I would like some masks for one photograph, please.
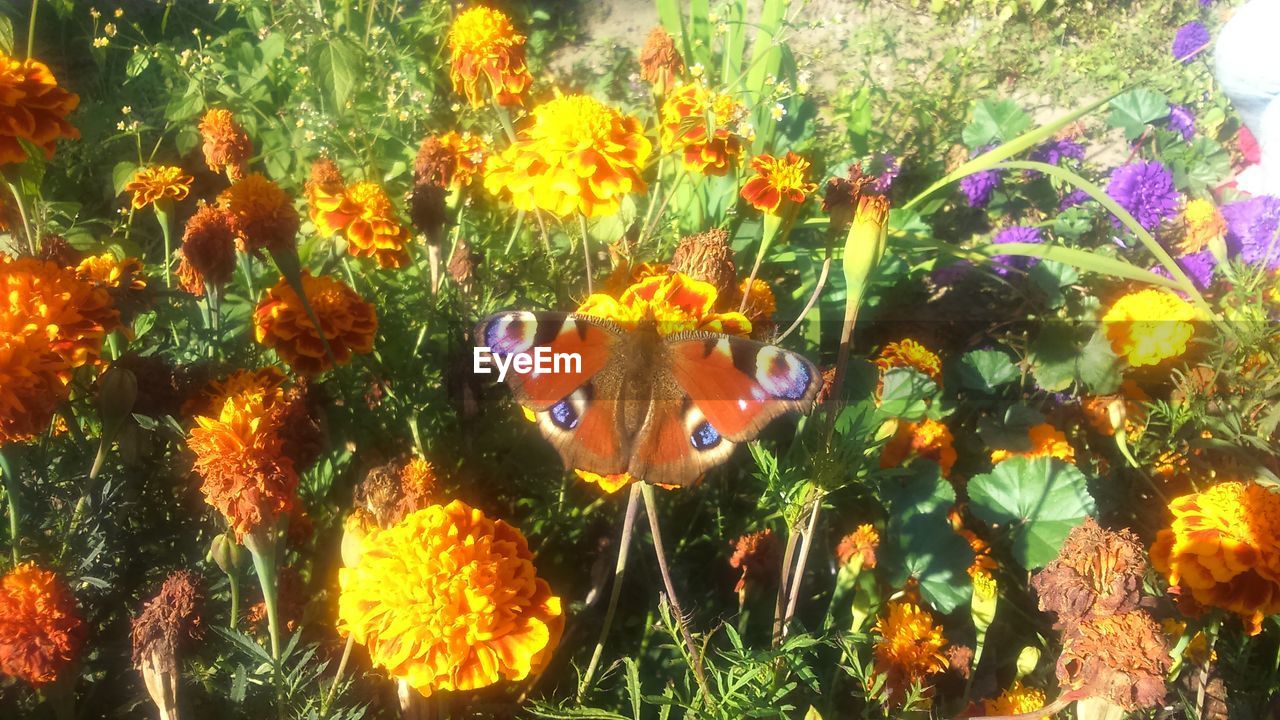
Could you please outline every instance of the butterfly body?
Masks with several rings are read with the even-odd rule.
[[[574,371],[509,374],[506,378],[518,402],[533,411],[540,429],[570,467],[605,475],[627,472],[648,482],[681,485],[692,483],[707,470],[727,459],[737,443],[753,439],[770,420],[788,411],[809,411],[822,381],[815,367],[801,356],[776,347],[736,337],[698,332],[665,334],[651,317],[626,330],[607,320],[574,314],[514,312],[493,315],[476,327],[476,342],[497,356],[545,350],[554,354],[571,354],[582,361]]]

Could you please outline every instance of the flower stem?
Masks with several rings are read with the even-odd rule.
[[[0,449],[0,480],[2,480],[8,507],[9,521],[9,530],[11,542],[11,556],[14,564],[18,564],[19,558],[20,518],[17,494],[17,478],[3,449]]]
[[[167,201],[161,200],[154,204],[155,215],[162,231],[164,250],[164,258],[163,263],[166,288],[173,289],[171,264],[172,254],[172,233],[169,220],[170,214],[169,209],[161,205]]]
[[[354,640],[353,635],[348,634],[343,653],[332,684],[323,701],[320,713],[322,717],[327,715],[327,711],[339,686],[343,676],[353,648]]]
[[[30,252],[33,256],[38,254],[37,240],[33,235],[24,200],[22,196],[18,191],[16,183],[10,182],[5,182],[8,187],[17,207]]]
[[[38,6],[38,0],[32,0],[29,17],[27,44],[27,48],[26,55],[28,60],[32,59],[34,52],[34,43]]]
[[[594,675],[602,656],[605,643],[610,631],[620,597],[623,579],[634,529],[634,523],[639,504],[642,482],[634,482],[631,488],[624,516],[613,583],[608,605],[599,636],[590,661],[584,673],[578,689],[578,701],[581,701]]]
[[[771,214],[765,214],[763,222],[763,236],[750,274],[748,278],[738,312],[745,312],[753,285],[763,260],[781,225],[781,217]]]
[[[276,540],[272,530],[259,528],[245,536],[244,544],[251,554],[263,595],[263,600],[266,611],[271,644],[271,657],[278,662],[280,658],[280,630],[278,612],[278,593],[276,573]]]
[[[585,215],[578,213],[579,224],[582,235],[586,276],[588,294],[593,294],[593,273],[591,259],[590,238]]]
[[[781,634],[784,638],[787,633],[789,624],[795,613],[802,584],[806,564],[811,548],[822,503],[820,493],[816,490],[811,493],[812,508],[807,529],[804,532],[799,555],[789,593],[789,597],[785,612],[782,618]]]

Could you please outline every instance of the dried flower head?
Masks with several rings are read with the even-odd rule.
[[[1136,535],[1127,528],[1117,532],[1103,529],[1090,516],[1079,526],[1071,530],[1054,560],[1032,578],[1031,585],[1037,592],[1040,610],[1054,613],[1057,618],[1056,627],[1064,628],[1099,615],[1109,615],[1137,608],[1141,597],[1146,561]]]
[[[254,313],[255,337],[258,343],[275,350],[295,372],[305,375],[315,375],[330,369],[334,360],[339,364],[348,364],[354,354],[371,353],[378,324],[375,309],[342,281],[329,276],[314,277],[304,269],[301,276],[302,288],[320,326],[319,332],[311,321],[298,295],[287,281],[282,279],[265,293]]]
[[[142,613],[132,621],[132,662],[136,668],[150,667],[161,672],[171,672],[177,669],[177,657],[182,645],[190,640],[198,640],[204,633],[199,609],[203,601],[199,577],[190,571],[180,570],[169,574],[156,595],[145,603]]]
[[[727,231],[718,227],[698,234],[682,237],[672,257],[670,269],[714,286],[721,298],[731,297],[737,286],[737,273]]]
[[[459,14],[450,28],[447,39],[450,51],[450,77],[455,91],[465,96],[472,107],[479,107],[487,103],[490,97],[499,105],[507,106],[520,105],[522,95],[533,81],[525,63],[525,37],[517,32],[509,17],[500,11],[484,6],[475,6]],[[487,88],[481,86],[481,80],[487,82]]]
[[[1062,687],[1105,699],[1129,711],[1153,708],[1162,703],[1166,693],[1164,677],[1170,663],[1167,645],[1159,626],[1146,611],[1138,609],[1111,615],[1100,615],[1080,623],[1062,637],[1062,651],[1057,664],[1056,673]]]
[[[186,291],[199,295],[203,294],[205,286],[221,287],[231,280],[236,264],[236,235],[234,221],[227,211],[217,206],[201,204],[187,222],[182,240],[178,275]]]
[[[449,275],[458,285],[464,293],[470,291],[476,268],[479,263],[480,255],[472,249],[471,245],[465,238],[460,236],[454,247],[446,268]]]
[[[27,141],[43,150],[45,160],[52,159],[56,141],[60,139],[79,139],[79,132],[65,119],[78,105],[79,97],[61,88],[47,65],[34,59],[19,60],[0,52],[0,165],[21,163],[27,161],[28,153],[19,141]]]
[[[74,595],[55,574],[30,563],[15,566],[0,581],[0,673],[24,680],[36,686],[52,682],[79,654],[84,642],[85,626],[77,610]]]
[[[639,57],[641,77],[652,85],[659,94],[666,94],[684,72],[684,62],[676,47],[674,38],[660,26],[654,26],[647,35]]]
[[[746,534],[733,542],[734,551],[729,560],[730,567],[742,571],[734,589],[740,593],[744,591],[749,581],[754,585],[761,585],[769,580],[775,571],[778,559],[777,544],[771,529],[766,529]]]
[[[219,196],[219,206],[228,213],[237,236],[249,253],[264,250],[293,248],[301,221],[290,197],[275,183],[258,173],[253,173],[235,182]]]
[[[229,178],[234,182],[239,181],[245,175],[248,158],[253,152],[252,144],[247,134],[228,109],[210,109],[203,117],[199,125],[199,130],[202,140],[202,148],[206,163],[210,170],[216,173],[226,172]]]

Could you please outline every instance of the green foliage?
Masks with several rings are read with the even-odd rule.
[[[1086,478],[1075,466],[1054,458],[1039,457],[1035,458],[1014,457],[996,464],[992,472],[974,477],[969,483],[970,509],[983,521],[1006,527],[1014,558],[1027,570],[1042,567],[1054,558],[1070,530],[1096,511],[1094,500],[1088,491]]]

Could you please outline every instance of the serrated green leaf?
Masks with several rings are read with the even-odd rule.
[[[1108,117],[1108,123],[1113,127],[1122,128],[1128,140],[1133,140],[1141,136],[1147,124],[1169,116],[1169,102],[1167,97],[1160,93],[1146,88],[1137,88],[1121,94],[1111,101],[1111,111]]]
[[[898,587],[912,577],[918,581],[923,597],[940,612],[947,613],[969,601],[973,589],[966,572],[973,559],[972,550],[954,533],[947,515],[955,503],[955,490],[942,476],[936,463],[925,461],[912,464],[912,475],[887,480],[881,489],[890,509],[890,518],[886,528],[884,561],[891,581]]]
[[[963,140],[968,147],[977,148],[995,142],[1003,142],[1017,137],[1031,127],[1031,118],[1014,102],[1008,99],[997,101],[982,100],[975,104],[973,120],[965,128],[962,135]]]
[[[883,390],[881,394],[880,409],[884,415],[913,421],[921,419],[928,410],[929,402],[937,392],[937,385],[930,378],[911,368],[892,368],[884,374]]]
[[[11,20],[6,16],[0,14],[0,50],[9,55],[14,55],[14,29]]]
[[[1094,501],[1088,491],[1086,478],[1076,467],[1055,458],[1040,457],[1036,458],[1014,457],[997,464],[991,472],[972,478],[968,485],[969,507],[976,516],[986,522],[1006,526],[1012,538],[1012,554],[1027,570],[1042,567],[1054,558],[1070,530],[1097,511]]]
[[[964,355],[959,366],[959,375],[963,386],[990,394],[1001,386],[1017,380],[1020,376],[1018,368],[1006,353],[996,350],[974,350]]]
[[[362,63],[362,50],[351,41],[343,37],[335,37],[318,49],[316,56],[317,78],[332,100],[334,113],[342,113],[355,87]]]

